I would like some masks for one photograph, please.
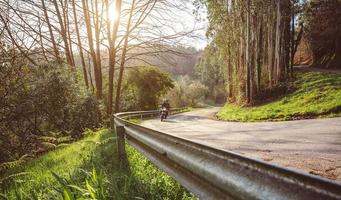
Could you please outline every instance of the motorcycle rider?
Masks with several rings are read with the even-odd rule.
[[[166,99],[163,99],[163,103],[162,101],[160,112],[163,108],[166,108],[167,112],[166,113],[166,119],[168,115],[170,110],[170,105],[168,99],[164,98]]]

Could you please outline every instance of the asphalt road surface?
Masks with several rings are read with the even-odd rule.
[[[252,157],[283,166],[289,167],[324,177],[341,182],[341,118],[319,119],[279,122],[262,122],[256,123],[228,122],[218,121],[214,119],[214,115],[220,108],[207,108],[171,116],[166,121],[162,122],[158,119],[142,121],[142,125],[157,130],[164,132],[217,148],[232,151],[248,157]]]

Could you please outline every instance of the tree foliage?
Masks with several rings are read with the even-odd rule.
[[[253,0],[244,0],[240,1],[232,0],[207,0],[202,2],[207,6],[208,12],[209,27],[207,34],[217,48],[217,54],[221,55],[227,70],[227,92],[229,101],[232,102],[252,104],[261,92],[263,88],[267,87],[271,88],[276,86],[282,81],[286,81],[292,69],[290,63],[292,36],[290,33],[290,22],[293,15],[293,2],[289,0],[271,0],[267,1]]]
[[[226,85],[226,68],[221,55],[216,52],[220,52],[217,47],[212,44],[207,46],[199,59],[197,64],[195,67],[195,77],[208,88],[207,98],[211,99],[217,103],[224,103],[226,93],[225,89]]]
[[[99,126],[100,115],[99,110],[99,105],[96,99],[86,90],[80,77],[76,71],[71,71],[69,66],[58,63],[51,63],[40,66],[27,66],[24,61],[18,61],[3,63],[0,69],[0,102],[1,106],[0,111],[0,163],[5,161],[17,159],[28,152],[34,155],[49,148],[44,144],[49,143],[56,146],[59,143],[56,137],[67,137],[76,139],[80,138],[85,128],[95,128]],[[50,138],[46,142],[45,138]]]
[[[174,86],[166,95],[169,100],[171,105],[174,107],[195,106],[208,94],[209,89],[199,81],[197,80],[193,80],[187,75],[183,76],[179,76],[176,80],[174,84]]]
[[[341,68],[341,10],[341,0],[328,0],[322,1],[314,0],[309,2],[306,8],[304,15],[305,29],[306,29],[305,34],[313,54],[313,64],[318,66],[322,66],[328,68]]]
[[[123,90],[125,95],[124,99],[128,102],[123,102],[125,110],[149,110],[158,108],[158,105],[162,96],[170,89],[174,87],[173,81],[170,76],[166,73],[159,70],[158,68],[149,66],[135,68],[130,70],[127,76],[125,86],[124,84]]]

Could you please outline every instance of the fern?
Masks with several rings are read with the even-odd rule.
[[[42,142],[42,145],[48,150],[54,149],[58,146],[57,145],[52,143],[46,142]]]
[[[43,142],[55,143],[57,140],[57,138],[56,137],[46,136],[41,136],[43,137],[39,137],[38,139]]]
[[[58,137],[62,135],[62,132],[60,131],[51,131],[49,132],[52,137]]]
[[[19,177],[28,175],[31,173],[27,172],[22,172],[18,173],[12,174],[0,180],[0,182],[4,182],[6,180],[11,179],[15,179]]]
[[[4,171],[10,169],[22,166],[23,163],[27,161],[30,157],[32,157],[31,155],[27,154],[24,155],[17,160],[3,163],[0,166],[0,171]]]
[[[73,141],[73,138],[70,136],[67,136],[63,137],[57,138],[56,142],[59,144],[64,143],[69,143]]]
[[[65,147],[70,145],[71,144],[63,143],[61,144],[59,144],[55,147],[58,148]]]

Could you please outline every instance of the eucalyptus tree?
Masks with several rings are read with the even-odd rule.
[[[207,6],[209,25],[207,35],[212,38],[224,60],[227,70],[228,97],[230,102],[253,104],[257,95],[259,95],[263,88],[272,88],[288,78],[287,74],[290,69],[290,43],[291,29],[290,29],[292,2],[291,0],[269,0],[265,1],[257,0],[208,0],[199,2]]]

